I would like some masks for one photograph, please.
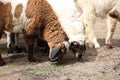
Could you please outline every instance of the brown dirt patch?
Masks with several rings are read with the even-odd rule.
[[[6,38],[2,38],[0,41],[0,53],[2,53],[2,55],[7,64],[6,66],[0,67],[0,80],[120,80],[120,34],[120,28],[119,26],[120,24],[117,24],[116,32],[115,33],[112,41],[113,43],[114,48],[109,50],[104,47],[106,34],[107,30],[105,20],[97,19],[95,26],[95,32],[101,47],[100,49],[93,49],[87,48],[86,52],[82,58],[82,60],[81,62],[77,62],[72,53],[70,52],[65,56],[63,60],[63,64],[59,65],[49,62],[48,57],[48,55],[46,54],[41,53],[36,47],[34,51],[35,55],[35,56],[38,62],[32,63],[28,62],[27,58],[26,57],[26,53],[23,53],[22,56],[18,57],[12,61],[8,58],[6,48]],[[17,55],[19,54],[14,53]]]

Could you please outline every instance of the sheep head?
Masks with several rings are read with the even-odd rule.
[[[59,63],[62,59],[64,55],[65,53],[66,55],[66,53],[69,49],[69,42],[66,41],[62,42],[58,44],[55,46],[54,47],[52,43],[50,43],[52,44],[48,43],[50,47],[49,58],[50,61],[53,62],[58,61]]]
[[[80,45],[80,43],[76,41],[72,41],[70,45],[70,49],[74,54],[77,60],[79,61],[81,59],[82,55],[85,50],[86,49],[84,45]]]

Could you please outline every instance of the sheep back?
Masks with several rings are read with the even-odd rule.
[[[27,26],[26,28],[26,32],[28,32],[30,34],[35,35],[40,37],[38,38],[40,38],[47,41],[48,43],[52,43],[56,45],[57,44],[64,41],[64,40],[68,40],[67,36],[58,20],[57,15],[56,17],[55,13],[49,3],[45,0],[29,0],[27,5],[26,14],[27,18],[28,18],[32,19],[30,20],[30,24],[33,23],[31,26]]]

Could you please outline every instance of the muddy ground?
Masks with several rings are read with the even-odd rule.
[[[35,47],[34,51],[37,62],[32,63],[27,60],[26,56],[26,52],[25,52],[21,54],[17,54],[15,51],[14,53],[16,56],[17,57],[13,60],[12,60],[7,56],[6,43],[6,39],[4,36],[0,41],[0,52],[2,55],[4,59],[7,64],[4,66],[0,67],[0,80],[120,80],[120,34],[120,29],[119,25],[120,25],[118,22],[116,29],[112,42],[114,46],[114,48],[109,50],[104,47],[104,44],[107,30],[106,25],[106,21],[101,19],[97,19],[95,26],[95,32],[99,42],[101,46],[99,49],[87,48],[86,52],[83,56],[81,62],[77,62],[77,61],[74,56],[71,52],[67,53],[63,60],[63,63],[60,65],[53,63],[49,62],[47,53],[44,53],[44,54]],[[20,44],[25,47],[24,41]]]

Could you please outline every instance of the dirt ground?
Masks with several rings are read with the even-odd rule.
[[[104,47],[104,44],[106,36],[107,29],[106,26],[106,20],[98,19],[97,20],[95,26],[95,32],[99,42],[101,46],[99,49],[87,48],[86,52],[83,56],[81,62],[77,62],[77,61],[74,56],[71,52],[67,53],[64,57],[62,64],[60,65],[53,63],[49,62],[48,57],[48,56],[45,52],[44,54],[36,48],[35,47],[34,53],[36,54],[34,54],[37,61],[38,62],[31,63],[30,61],[29,63],[26,57],[26,53],[21,54],[17,54],[15,51],[16,58],[13,60],[12,60],[7,56],[6,43],[6,38],[2,38],[0,41],[0,52],[2,55],[4,59],[7,64],[4,66],[0,67],[0,80],[120,80],[120,34],[120,27],[117,27],[120,25],[118,22],[116,29],[112,42],[114,47],[113,49],[109,49],[109,50]],[[23,46],[26,44],[22,43],[20,44]]]

